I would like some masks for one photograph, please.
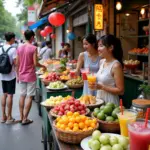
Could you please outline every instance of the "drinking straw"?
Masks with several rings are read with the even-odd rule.
[[[150,108],[147,108],[145,120],[145,128],[147,128],[148,121],[148,117],[150,112]]]
[[[123,103],[121,98],[120,101],[120,105],[121,109],[120,107],[122,115],[123,115]]]

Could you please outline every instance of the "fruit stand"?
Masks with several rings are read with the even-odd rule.
[[[71,89],[67,89],[58,91],[59,90],[55,91],[54,91],[46,89],[46,88],[43,82],[41,82],[41,87],[42,97],[42,101],[44,101],[50,97],[51,96],[57,96],[59,95],[64,96],[71,95],[73,94],[76,98],[81,96],[82,94],[82,88],[76,89],[75,90]],[[43,136],[42,134],[43,139],[44,147],[45,150],[47,149],[47,142],[49,142],[51,148],[52,145],[51,143],[52,138],[51,133],[51,129],[52,129],[49,121],[47,113],[48,111],[45,107],[41,107],[42,120],[43,120],[42,132]],[[38,80],[40,80],[39,78]]]

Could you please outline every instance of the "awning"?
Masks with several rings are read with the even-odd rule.
[[[44,17],[43,18],[39,20],[35,23],[30,26],[29,25],[29,29],[33,30],[34,29],[35,29],[44,24],[47,23],[48,19],[48,16]]]

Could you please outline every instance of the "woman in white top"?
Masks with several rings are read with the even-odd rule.
[[[100,68],[98,72],[97,73],[97,84],[89,84],[89,87],[93,89],[97,89],[97,97],[98,99],[102,99],[106,102],[104,103],[110,102],[115,103],[113,104],[119,105],[119,95],[122,95],[124,92],[124,84],[123,65],[122,59],[123,57],[123,53],[120,40],[114,36],[112,35],[103,35],[98,42],[98,50],[99,54],[103,59],[100,60]]]

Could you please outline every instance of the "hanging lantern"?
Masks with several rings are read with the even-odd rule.
[[[65,17],[62,13],[58,12],[53,12],[55,13],[51,13],[48,18],[49,23],[55,26],[62,26],[60,25],[64,24],[65,20]]]
[[[74,40],[76,37],[74,33],[73,32],[69,32],[71,33],[68,33],[68,39],[70,40]]]
[[[46,37],[47,35],[47,33],[43,30],[41,30],[40,33],[41,36]]]
[[[53,32],[53,31],[52,27],[48,26],[47,25],[44,29],[44,31],[48,34]]]
[[[56,36],[55,34],[51,34],[50,36],[53,40],[54,38],[55,40]]]

